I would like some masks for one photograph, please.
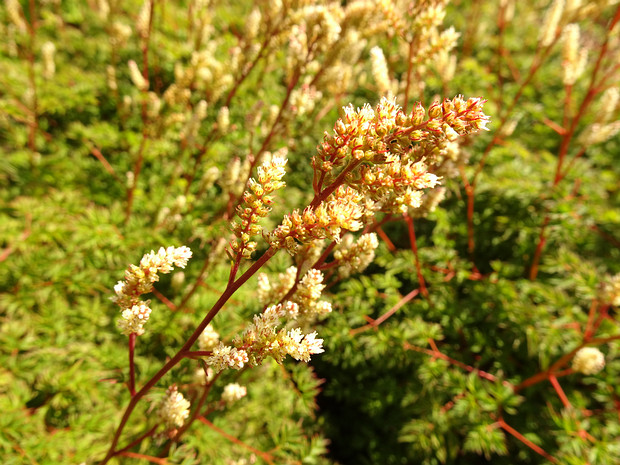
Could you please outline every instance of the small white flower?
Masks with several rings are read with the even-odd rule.
[[[219,334],[213,329],[212,325],[209,324],[204,330],[199,337],[198,342],[198,346],[200,350],[205,351],[213,350],[217,345],[219,341]]]
[[[166,397],[163,400],[160,406],[159,415],[162,420],[168,429],[182,426],[189,415],[190,402],[180,393],[175,385],[168,388]]]
[[[572,367],[574,371],[587,375],[592,375],[601,371],[605,365],[605,357],[599,349],[595,347],[584,347],[577,352],[573,358]]]
[[[233,403],[247,395],[247,388],[236,383],[230,383],[224,387],[224,390],[222,394],[221,398],[225,403],[229,404]]]

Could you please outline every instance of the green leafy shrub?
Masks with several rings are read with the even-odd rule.
[[[3,187],[0,226],[0,343],[2,348],[0,449],[5,463],[382,463],[527,463],[608,464],[620,462],[617,378],[619,263],[618,102],[618,7],[612,2],[422,2],[204,1],[6,1],[0,11],[4,40],[0,50],[0,178]]]

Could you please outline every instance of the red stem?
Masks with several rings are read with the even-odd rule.
[[[136,391],[135,390],[135,366],[134,362],[135,346],[137,337],[137,333],[130,333],[128,340],[129,364],[129,390],[132,397],[135,396]]]
[[[411,246],[415,259],[416,270],[421,292],[424,297],[428,299],[428,291],[426,287],[424,278],[422,274],[418,251],[415,231],[413,219],[406,213],[403,215],[408,226],[409,238]]]
[[[516,430],[509,425],[501,417],[497,423],[502,429],[513,436],[525,445],[534,451],[548,460],[553,463],[557,463],[557,460],[543,449],[528,439]]]

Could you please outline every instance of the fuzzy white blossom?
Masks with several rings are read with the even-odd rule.
[[[547,10],[544,17],[542,26],[539,33],[539,41],[541,46],[545,47],[550,45],[554,40],[562,15],[565,3],[564,0],[554,0],[550,7]]]
[[[378,89],[379,94],[384,95],[388,94],[391,89],[391,85],[389,77],[388,68],[386,60],[383,51],[379,46],[374,46],[370,51],[372,74]]]
[[[158,415],[165,425],[167,429],[172,429],[176,427],[182,427],[189,415],[190,402],[180,393],[175,385],[173,385],[167,389],[166,395],[162,401],[159,407]]]
[[[586,66],[588,53],[586,48],[579,48],[580,36],[580,30],[578,24],[570,24],[565,27],[563,35],[563,68],[564,72],[563,81],[564,85],[573,85],[582,74]]]
[[[218,130],[222,133],[227,133],[230,126],[229,108],[225,106],[218,109],[217,120],[217,125]]]
[[[43,75],[45,79],[50,79],[54,76],[56,68],[54,58],[56,48],[53,42],[48,41],[43,44],[41,49],[43,58]]]
[[[200,335],[197,342],[198,346],[201,351],[207,351],[211,350],[215,348],[219,342],[219,334],[213,328],[210,323],[203,331]]]
[[[148,81],[144,78],[137,64],[134,60],[129,60],[128,64],[129,68],[130,77],[135,86],[141,91],[145,91],[148,89],[149,85]]]
[[[23,11],[20,4],[18,0],[5,0],[5,4],[6,10],[10,20],[16,27],[20,32],[27,32],[27,27],[26,23],[23,18]]]
[[[136,20],[136,29],[139,35],[144,40],[149,34],[151,16],[152,0],[145,0],[141,7]]]
[[[123,334],[128,335],[134,333],[141,336],[144,332],[144,325],[148,320],[152,311],[147,304],[143,302],[141,302],[133,306],[122,311],[121,316],[117,323],[119,328]]]
[[[247,388],[236,383],[230,383],[225,386],[222,394],[221,399],[227,404],[231,404],[239,400],[247,395]]]
[[[206,358],[206,362],[215,372],[219,372],[227,368],[237,369],[238,370],[244,367],[249,360],[248,354],[245,350],[225,345],[222,341],[213,350],[211,356]]]
[[[583,347],[575,355],[572,362],[572,367],[574,371],[587,375],[592,375],[601,371],[605,365],[605,357],[599,349],[595,347]]]
[[[140,295],[151,292],[153,288],[153,283],[159,281],[159,273],[169,273],[174,266],[184,268],[192,254],[190,249],[185,246],[177,248],[172,246],[165,249],[161,247],[157,253],[153,251],[143,256],[138,267],[132,264],[125,270],[125,280],[117,283],[114,287],[115,296],[110,299],[121,308],[121,320],[117,323],[123,333],[128,334],[135,333],[139,335],[144,333],[144,325],[152,312],[148,306],[149,302],[143,302],[139,300]]]

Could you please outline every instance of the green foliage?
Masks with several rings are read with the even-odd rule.
[[[457,48],[445,50],[457,58],[456,72],[415,41],[432,41],[417,20],[425,3],[397,2],[392,11],[377,8],[339,25],[342,31],[354,30],[295,68],[295,28],[307,13],[298,2],[283,1],[287,13],[269,15],[272,2],[156,2],[147,48],[149,92],[137,88],[127,64],[133,59],[144,72],[145,43],[138,26],[142,2],[99,1],[6,2],[0,9],[4,41],[0,47],[0,407],[0,454],[5,464],[99,463],[105,456],[130,399],[127,339],[117,329],[118,310],[109,299],[128,265],[162,246],[190,246],[194,256],[186,269],[162,276],[150,298],[153,313],[146,333],[137,339],[135,365],[138,390],[170,360],[217,302],[229,282],[231,258],[225,252],[234,213],[244,187],[266,153],[288,148],[287,189],[277,195],[272,214],[261,223],[266,231],[275,228],[283,215],[313,199],[311,156],[346,104],[376,103],[382,93],[369,57],[372,46],[382,47],[397,101],[412,107],[414,100],[430,103],[438,95],[485,96],[492,123],[488,135],[462,141],[455,173],[445,174],[446,198],[434,212],[410,222],[399,215],[381,215],[367,229],[382,233],[375,260],[364,272],[342,280],[326,266],[325,294],[334,311],[315,324],[326,350],[309,365],[288,360],[239,371],[226,370],[205,389],[202,362],[187,357],[166,373],[137,405],[119,439],[121,448],[156,427],[115,463],[222,464],[532,464],[547,463],[607,465],[620,462],[618,409],[620,365],[616,308],[604,295],[611,276],[620,272],[620,138],[616,135],[595,143],[585,138],[592,124],[618,124],[618,103],[603,122],[605,89],[617,87],[617,7],[601,2],[563,16],[558,31],[570,23],[581,24],[581,44],[590,54],[582,76],[571,87],[563,84],[565,65],[560,38],[546,49],[538,39],[546,2],[453,1],[442,27],[454,26],[461,34]],[[173,382],[193,404],[208,390],[200,417],[177,440],[163,432],[155,408]],[[233,295],[213,322],[223,341],[232,341],[262,309],[252,279]],[[571,356],[584,345],[599,347],[607,360],[603,372],[586,375],[570,371]],[[280,253],[262,270],[273,276],[302,260]],[[227,383],[246,385],[248,395],[230,405],[220,400]],[[54,76],[47,76],[43,43],[55,43]],[[246,41],[253,8],[263,12],[262,29]],[[307,112],[301,112],[302,97],[292,105],[293,91],[311,90]],[[230,126],[223,129],[219,111],[228,107]],[[170,89],[183,84],[187,94],[170,98]],[[203,65],[195,66],[198,51],[205,53]],[[207,104],[206,115],[197,115],[201,100]],[[10,8],[26,23],[22,31]],[[118,24],[132,32],[124,40]],[[355,2],[336,2],[334,11]],[[262,241],[254,257],[268,250]]]

